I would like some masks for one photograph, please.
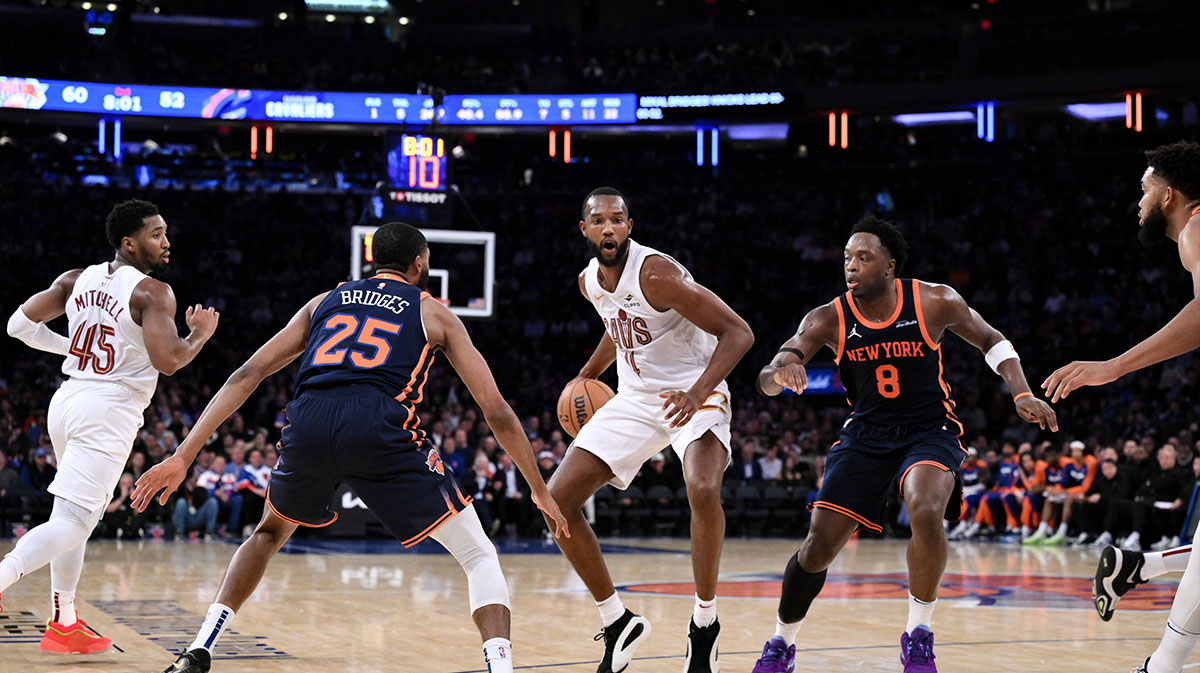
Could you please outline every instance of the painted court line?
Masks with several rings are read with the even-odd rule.
[[[1080,639],[1032,639],[1025,640],[983,641],[955,643],[938,642],[937,648],[958,647],[967,647],[983,645],[1003,645],[1057,643],[1069,643],[1080,642]],[[797,655],[803,652],[852,651],[897,648],[895,644],[881,645],[833,647],[796,648]],[[566,666],[598,664],[599,660],[584,660],[586,661],[563,662],[524,666],[515,666],[513,670],[526,670],[545,669]],[[1088,643],[1101,642],[1158,641],[1157,637],[1138,637],[1134,638],[1087,638]],[[635,657],[633,661],[645,661],[671,659],[682,659],[684,655],[659,655],[647,657]],[[722,655],[746,655],[759,654],[760,650],[723,652]],[[489,673],[488,669],[470,669],[452,673]]]

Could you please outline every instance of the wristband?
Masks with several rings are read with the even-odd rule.
[[[1012,344],[1007,339],[999,342],[989,349],[985,356],[986,363],[998,374],[998,367],[1003,362],[1012,359],[1020,359]]]
[[[1033,393],[1028,391],[1027,391],[1014,396],[1013,401],[1016,402],[1020,400],[1025,397],[1033,397]]]
[[[804,361],[805,357],[803,352],[798,349],[788,347],[784,347],[780,348],[778,352],[782,353],[785,352],[789,352],[794,354]]]

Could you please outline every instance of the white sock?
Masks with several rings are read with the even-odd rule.
[[[708,601],[704,601],[696,594],[692,620],[697,626],[701,628],[709,626],[716,621],[716,597]]]
[[[12,555],[6,555],[0,563],[0,593],[7,589],[22,577],[24,573],[24,562],[20,557]]]
[[[1148,552],[1143,555],[1144,563],[1139,573],[1141,579],[1148,580],[1170,572],[1183,572],[1186,568],[1192,548],[1190,545],[1160,552]]]
[[[621,600],[615,591],[612,596],[602,601],[596,602],[602,621],[602,626],[607,627],[619,619],[624,613],[626,609]]]
[[[1055,535],[1064,536],[1067,534],[1068,529],[1068,525],[1065,523],[1060,523]]]
[[[508,639],[498,637],[487,640],[482,644],[485,657],[485,663],[490,673],[512,673],[513,669],[512,656],[512,645]]]
[[[777,617],[775,636],[782,638],[788,646],[793,645],[797,634],[804,619],[793,623],[784,623]]]
[[[932,617],[937,600],[926,602],[918,599],[910,593],[909,600],[909,616],[905,631],[911,634],[917,627],[924,627],[931,631]]]
[[[1158,648],[1151,656],[1147,669],[1147,673],[1178,673],[1187,661],[1191,651],[1200,639],[1200,634],[1190,634],[1181,630],[1168,619],[1167,628]]]
[[[1037,529],[1037,534],[1040,534],[1044,536],[1049,534],[1050,532],[1049,524],[1045,521],[1041,521]]]
[[[52,621],[56,622],[64,626],[70,626],[76,623],[77,619],[77,613],[74,604],[74,600],[75,596],[74,592],[64,592],[54,589],[52,592],[52,606],[53,614]]]
[[[188,649],[205,649],[211,653],[219,638],[229,627],[235,615],[233,609],[218,603],[213,603],[209,608],[204,622],[196,638]]]

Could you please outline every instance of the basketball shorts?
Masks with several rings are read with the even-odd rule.
[[[883,513],[890,484],[898,480],[902,494],[904,479],[910,470],[917,465],[932,465],[955,475],[955,485],[946,508],[946,519],[956,521],[961,515],[962,490],[959,468],[965,455],[957,436],[940,423],[930,426],[879,426],[852,419],[843,429],[839,440],[831,449],[826,459],[823,485],[811,507],[827,509],[847,516],[869,530],[882,533]]]
[[[418,446],[401,441],[411,435],[402,429],[409,416],[407,410],[386,394],[366,385],[306,392],[285,407],[289,424],[283,429],[279,446],[279,461],[270,477],[266,502],[278,517],[308,527],[323,527],[335,522],[337,514],[328,508],[336,486],[344,481],[398,540],[411,547],[430,535],[437,527],[471,505],[472,499],[462,493],[451,470],[443,463],[436,449],[428,442]]]
[[[608,482],[619,489],[627,488],[644,463],[655,454],[671,445],[682,461],[689,445],[710,430],[725,448],[727,456],[726,467],[731,459],[730,440],[730,406],[727,388],[723,383],[704,403],[687,424],[673,428],[665,417],[667,410],[662,408],[663,399],[653,392],[620,392],[596,412],[583,427],[572,445],[595,455],[609,466],[615,476]]]
[[[108,504],[120,479],[143,419],[147,402],[143,395],[120,383],[97,381],[66,380],[55,393],[48,408],[47,423],[55,454],[57,473],[47,491],[91,511]]]

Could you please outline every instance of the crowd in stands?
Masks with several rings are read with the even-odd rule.
[[[868,212],[896,221],[908,237],[911,263],[900,274],[949,284],[1015,344],[1034,388],[1054,369],[1071,360],[1110,358],[1165,324],[1192,295],[1173,247],[1143,249],[1134,242],[1143,149],[1197,133],[1194,126],[1135,134],[1098,125],[1048,120],[1014,127],[994,145],[975,141],[972,129],[877,130],[845,149],[804,157],[793,147],[726,153],[719,170],[697,168],[669,145],[650,148],[636,138],[595,148],[586,163],[564,165],[493,139],[477,143],[455,169],[463,194],[498,240],[497,317],[467,325],[524,426],[543,471],[550,473],[570,444],[553,415],[559,390],[575,375],[603,333],[600,323],[578,292],[575,278],[589,258],[576,226],[582,197],[596,185],[611,184],[626,192],[638,241],[671,253],[744,317],[757,335],[755,347],[731,376],[734,457],[725,480],[732,531],[801,536],[806,524],[804,505],[820,482],[823,458],[849,411],[840,395],[763,398],[754,391],[753,378],[810,309],[843,292],[842,247],[851,224]],[[158,203],[170,228],[172,262],[166,276],[181,304],[214,305],[222,312],[221,325],[209,346],[184,371],[161,379],[127,469],[133,479],[174,450],[224,378],[311,298],[347,276],[349,228],[364,214],[362,197],[238,191],[127,190],[44,181],[28,155],[0,148],[0,202],[10,205],[0,246],[4,315],[64,270],[111,258],[100,227],[113,203],[135,195]],[[1174,535],[1190,496],[1200,437],[1200,362],[1191,354],[1130,375],[1104,388],[1082,390],[1056,405],[1061,431],[1055,435],[1019,421],[1002,381],[988,370],[981,354],[954,336],[946,336],[945,366],[976,472],[967,526],[1053,538],[1067,522],[1067,536],[1083,541],[1109,536],[1148,547]],[[192,476],[168,506],[137,517],[127,506],[129,479],[114,494],[101,533],[128,535],[160,525],[165,532],[238,535],[261,514],[263,488],[292,388],[295,364],[274,375],[208,442]],[[29,526],[46,517],[54,451],[46,432],[46,406],[60,380],[59,360],[5,338],[0,353],[0,443],[7,464],[0,472],[0,532]],[[423,425],[495,534],[536,535],[541,527],[525,486],[452,369],[439,359],[429,378]],[[633,492],[602,490],[595,503],[598,528],[628,534],[677,531],[686,511],[678,460],[668,451],[645,466]],[[889,513],[888,533],[903,533],[904,515],[897,504]],[[477,226],[460,210],[454,211],[457,229]]]
[[[1200,26],[1194,3],[1177,1],[1151,8],[1128,7],[1097,12],[1086,3],[1017,4],[968,9],[967,3],[942,9],[881,7],[875,3],[838,3],[839,10],[825,11],[809,3],[747,9],[734,3],[733,13],[714,6],[710,15],[684,17],[671,8],[596,17],[575,28],[549,8],[495,18],[500,27],[490,30],[462,24],[465,15],[480,23],[481,3],[441,16],[416,16],[402,29],[393,15],[368,26],[359,21],[309,22],[297,16],[282,22],[264,11],[258,28],[172,26],[132,20],[122,13],[101,40],[84,33],[78,13],[57,8],[7,17],[20,39],[0,41],[0,61],[10,75],[64,79],[289,90],[446,91],[451,93],[634,92],[651,94],[732,92],[846,87],[869,84],[991,77],[1027,73],[1191,60],[1190,37]]]

